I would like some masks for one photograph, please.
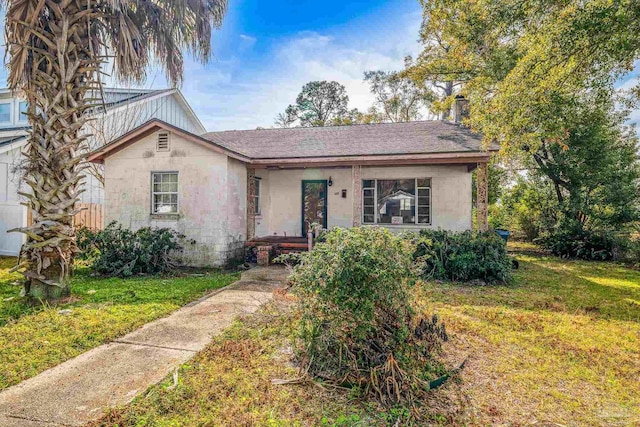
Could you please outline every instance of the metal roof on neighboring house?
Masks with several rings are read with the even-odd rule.
[[[413,122],[367,124],[344,126],[316,127],[305,127],[277,129],[237,130],[205,133],[201,137],[233,151],[254,159],[275,159],[347,156],[415,154],[487,152],[481,136],[458,124],[444,121],[415,121]],[[490,146],[489,151],[497,150],[498,146]]]
[[[139,101],[150,98],[155,96],[173,91],[174,89],[144,90],[134,91],[136,90],[120,90],[117,88],[109,88],[105,90],[105,101],[99,100],[95,101],[95,108],[99,108],[103,107],[107,110],[110,110],[126,104]],[[109,92],[120,94],[126,94],[122,98],[109,102]]]

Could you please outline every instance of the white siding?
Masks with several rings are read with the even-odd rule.
[[[7,230],[23,226],[26,219],[26,208],[19,204],[20,198],[17,192],[20,186],[19,175],[15,170],[18,166],[20,159],[20,148],[15,148],[0,155],[0,255],[17,255],[23,242],[24,236],[20,233],[7,233]]]

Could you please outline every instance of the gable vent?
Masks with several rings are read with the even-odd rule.
[[[158,134],[157,143],[157,151],[169,151],[169,133],[167,132],[161,132]]]

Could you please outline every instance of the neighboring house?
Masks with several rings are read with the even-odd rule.
[[[93,108],[91,115],[92,119],[82,131],[90,135],[87,144],[89,150],[99,147],[154,118],[159,119],[196,134],[204,133],[205,129],[179,90],[175,89],[151,90],[137,89],[105,88],[102,93],[91,93],[89,97],[103,100]],[[19,233],[7,233],[7,230],[24,226],[27,222],[27,209],[20,204],[21,198],[17,192],[21,189],[19,168],[22,157],[21,153],[25,145],[29,125],[25,115],[27,103],[23,100],[16,97],[7,89],[0,89],[0,255],[17,255],[25,237]],[[80,202],[84,205],[102,205],[104,198],[101,167],[92,164],[85,177],[84,188]]]
[[[221,265],[236,255],[246,241],[258,236],[305,236],[310,224],[317,223],[327,228],[366,225],[382,225],[394,230],[417,230],[421,228],[439,228],[458,231],[470,229],[472,225],[472,171],[478,167],[479,224],[486,224],[486,167],[491,153],[483,149],[481,138],[458,124],[441,121],[430,121],[327,127],[213,132],[198,136],[158,120],[152,120],[91,154],[88,160],[105,166],[105,221],[115,220],[132,229],[148,226],[174,228],[196,243],[187,245],[184,256],[187,265]]]

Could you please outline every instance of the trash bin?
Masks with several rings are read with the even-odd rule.
[[[508,241],[508,239],[510,235],[510,231],[502,229],[496,229],[495,231],[505,242],[506,244]]]

